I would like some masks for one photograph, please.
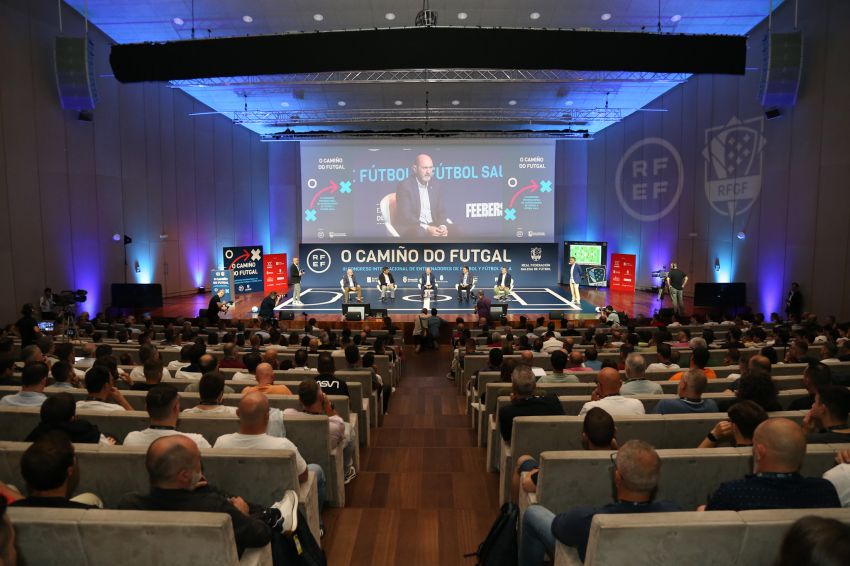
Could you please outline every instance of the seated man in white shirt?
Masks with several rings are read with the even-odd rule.
[[[47,364],[40,362],[32,362],[24,367],[22,373],[22,386],[20,392],[0,398],[0,405],[5,406],[28,407],[40,407],[46,399],[46,395],[43,392],[47,382],[47,377],[49,372]]]
[[[168,370],[175,372],[192,364],[189,358],[194,344],[186,344],[181,347],[180,352],[180,356],[178,360],[173,360],[166,366]]]
[[[141,431],[129,432],[124,441],[124,446],[140,446],[147,447],[158,438],[177,434],[189,437],[200,448],[210,448],[210,444],[202,435],[194,433],[185,433],[175,430],[180,412],[180,401],[178,389],[170,384],[160,384],[151,388],[146,394],[146,407],[150,420],[149,428]]]
[[[627,356],[625,363],[625,370],[626,382],[622,386],[620,392],[623,395],[658,395],[663,394],[663,390],[660,384],[654,381],[646,379],[645,375],[646,371],[646,365],[645,358],[640,354],[632,353]]]
[[[325,501],[325,473],[318,464],[307,464],[294,444],[289,439],[270,436],[267,432],[269,417],[269,405],[267,397],[263,394],[258,392],[253,392],[245,395],[240,401],[237,411],[239,419],[239,432],[220,436],[214,444],[214,448],[264,450],[289,450],[295,453],[297,473],[301,482],[308,481],[308,471],[313,471],[317,477],[319,506],[321,511]]]
[[[296,351],[294,355],[294,367],[286,371],[301,372],[307,371],[310,372],[318,372],[317,368],[308,367],[308,360],[309,358],[307,350],[302,348]]]
[[[597,386],[592,395],[592,400],[584,404],[578,416],[584,416],[592,407],[600,407],[613,416],[644,415],[645,411],[643,403],[638,399],[623,397],[620,393],[622,382],[619,372],[615,368],[606,367],[599,371],[597,378]]]
[[[284,415],[293,414],[327,415],[329,420],[330,445],[332,449],[342,445],[344,458],[345,482],[347,484],[356,477],[356,470],[354,466],[354,454],[355,448],[350,434],[346,434],[346,423],[335,411],[329,399],[321,389],[314,378],[306,378],[299,385],[298,394],[302,407],[301,411],[292,408],[284,410]]]
[[[543,343],[542,352],[549,354],[553,352],[564,348],[564,344],[562,341],[555,337],[554,332],[548,330],[545,335],[546,341],[545,339]]]
[[[661,371],[673,369],[681,369],[679,365],[671,361],[672,355],[672,350],[671,345],[665,342],[662,342],[656,345],[658,362],[654,362],[648,366],[646,371]]]
[[[115,387],[112,375],[107,367],[103,365],[94,365],[85,375],[85,385],[88,395],[86,400],[76,402],[77,411],[83,410],[104,412],[119,411],[132,411],[132,407],[120,391]]]
[[[236,417],[237,407],[222,404],[225,388],[225,381],[220,373],[213,372],[204,375],[199,382],[199,392],[200,402],[195,407],[184,409],[181,414],[227,415]]]
[[[140,381],[145,379],[144,372],[144,365],[151,360],[160,360],[160,355],[158,349],[151,344],[144,344],[140,346],[138,354],[140,362],[140,365],[136,366],[131,370],[130,375],[131,378],[136,381]],[[162,378],[167,380],[171,378],[171,374],[167,368],[163,367],[162,370]]]
[[[254,384],[256,383],[256,378],[255,374],[257,366],[262,362],[262,356],[257,352],[251,352],[246,354],[241,358],[246,368],[246,371],[238,371],[234,374],[232,379],[235,381],[242,381]]]

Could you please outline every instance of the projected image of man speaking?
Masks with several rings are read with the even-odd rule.
[[[411,168],[414,175],[399,183],[396,190],[396,211],[397,219],[394,223],[401,237],[421,238],[429,236],[434,237],[448,237],[447,219],[442,197],[439,186],[435,185],[433,177],[434,167],[432,158],[426,154],[419,154]]]

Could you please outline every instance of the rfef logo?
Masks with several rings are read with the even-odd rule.
[[[316,248],[310,251],[307,256],[306,260],[308,268],[313,272],[318,274],[326,272],[330,268],[331,262],[331,256],[326,250]]]
[[[655,221],[669,214],[677,204],[682,192],[684,177],[683,163],[680,154],[670,142],[661,138],[652,137],[635,142],[624,154],[620,161],[616,172],[615,187],[618,199],[625,212],[639,221]]]

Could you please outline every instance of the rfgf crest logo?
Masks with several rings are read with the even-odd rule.
[[[745,212],[751,208],[760,194],[763,162],[763,149],[766,144],[764,136],[764,116],[760,116],[743,121],[733,116],[726,125],[706,129],[703,156],[705,160],[705,188],[707,199],[714,210],[732,218]]]

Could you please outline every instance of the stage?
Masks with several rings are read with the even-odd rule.
[[[508,320],[514,322],[523,314],[530,317],[546,316],[552,311],[562,312],[566,320],[587,321],[595,319],[597,315],[595,309],[609,304],[633,317],[638,314],[652,316],[658,309],[671,306],[669,297],[665,297],[663,302],[658,300],[657,294],[640,291],[632,293],[611,291],[605,288],[581,289],[581,304],[579,308],[569,301],[570,292],[567,286],[550,286],[546,287],[515,288],[512,300],[508,302]],[[303,322],[305,315],[324,322],[342,321],[342,290],[338,288],[305,287],[302,291],[302,306],[292,306],[291,291],[276,309],[295,313],[295,320]],[[378,290],[372,287],[363,290],[364,303],[375,309],[386,308],[388,315],[398,322],[413,322],[423,306],[417,288],[397,288],[395,301],[381,302]],[[151,316],[197,318],[199,310],[206,308],[210,298],[209,294],[196,294],[165,298],[163,308],[152,311]],[[440,316],[453,319],[460,315],[467,322],[474,322],[476,318],[473,313],[474,302],[459,302],[453,288],[446,292],[439,291],[438,300],[433,304],[438,310]],[[261,293],[239,295],[237,301],[224,318],[234,320],[249,319],[256,315],[251,310],[259,306],[265,295]],[[693,312],[692,297],[685,296],[686,312]],[[492,300],[492,288],[485,291]]]
[[[438,289],[435,298],[428,297],[423,301],[418,288],[396,288],[395,299],[389,298],[381,301],[380,292],[375,288],[363,289],[363,304],[368,305],[373,309],[385,309],[388,316],[393,317],[400,314],[415,314],[420,312],[422,308],[437,308],[439,313],[446,316],[471,315],[477,298],[474,293],[471,299],[458,300],[455,289],[442,290]],[[583,300],[579,306],[568,299],[569,291],[561,288],[535,287],[533,288],[516,288],[511,292],[508,300],[492,302],[507,304],[508,314],[545,315],[552,311],[559,311],[578,319],[596,315],[595,305]],[[294,306],[291,295],[274,310],[283,312],[292,311],[298,313],[306,311],[312,314],[342,313],[343,293],[340,288],[304,288],[301,293],[302,305]],[[357,304],[355,295],[351,293],[351,304]],[[486,294],[492,298],[492,290]]]

